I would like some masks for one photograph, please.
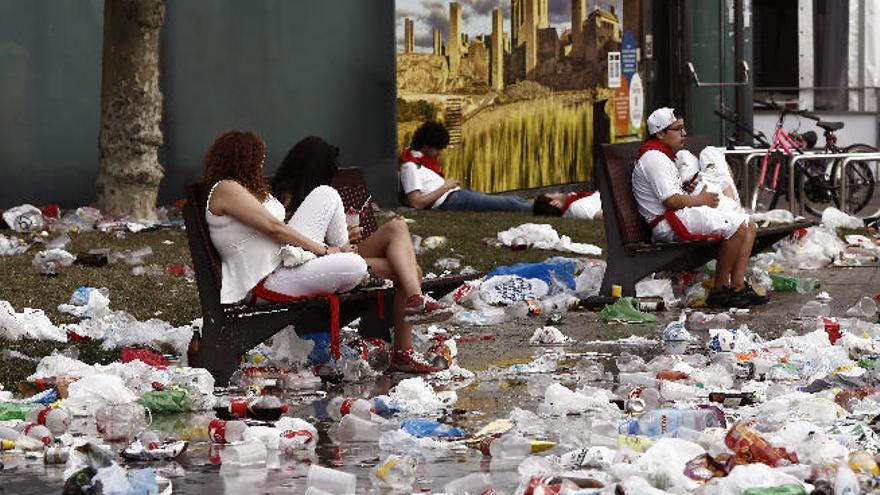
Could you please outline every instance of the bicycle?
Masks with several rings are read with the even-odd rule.
[[[842,149],[838,147],[835,132],[843,128],[844,123],[823,121],[819,116],[804,110],[793,110],[780,106],[773,102],[755,102],[780,111],[771,144],[764,134],[741,124],[737,119],[726,112],[714,112],[719,116],[749,134],[767,151],[763,157],[754,187],[749,196],[749,206],[753,212],[763,212],[777,208],[780,199],[788,199],[788,172],[787,161],[797,154],[802,154],[814,146],[817,140],[816,132],[810,131],[802,134],[785,131],[783,125],[786,117],[791,115],[816,120],[816,126],[824,130],[825,145],[820,153],[853,153],[876,152],[876,148],[863,144],[854,144]],[[807,212],[819,216],[826,207],[838,205],[841,191],[842,159],[823,160],[812,160],[800,162],[796,171],[795,184],[803,184],[803,189],[795,192],[797,200],[802,202]],[[866,162],[853,162],[847,170],[848,196],[845,200],[844,208],[851,213],[857,213],[869,203],[873,195],[875,184],[874,175]],[[769,185],[767,172],[772,170]]]

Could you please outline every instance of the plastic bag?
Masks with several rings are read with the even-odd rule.
[[[0,300],[0,337],[15,341],[24,338],[39,340],[52,340],[66,343],[67,338],[66,333],[52,323],[41,309],[25,308],[21,313],[17,313],[8,301]]]
[[[37,232],[43,229],[44,223],[44,218],[42,212],[34,206],[29,204],[24,204],[9,209],[2,213],[3,219],[10,228],[17,232],[22,233]]]
[[[531,345],[567,345],[573,342],[572,338],[563,334],[561,331],[554,327],[550,326],[547,326],[536,329],[529,341]]]
[[[92,374],[70,384],[68,388],[68,398],[64,404],[76,415],[93,415],[100,406],[107,404],[127,404],[135,401],[137,397],[125,384],[119,376],[105,374]]]
[[[32,266],[40,273],[47,275],[56,275],[62,272],[64,268],[72,265],[75,260],[75,256],[68,252],[62,249],[49,249],[36,254],[32,262]]]
[[[657,319],[655,315],[639,311],[637,308],[638,301],[633,298],[620,298],[612,304],[606,306],[600,313],[603,322],[634,323],[655,323]]]
[[[444,438],[463,437],[467,435],[466,431],[460,428],[447,425],[431,419],[417,418],[413,418],[401,422],[401,429],[414,436],[419,438],[426,437],[435,437]]]
[[[180,386],[146,393],[135,401],[150,409],[149,410],[154,414],[176,413],[187,412],[191,411],[193,403],[188,390]]]
[[[302,365],[307,365],[309,361],[309,357],[316,345],[315,341],[301,338],[297,335],[292,325],[286,327],[272,337],[272,361],[278,365],[284,367],[298,367]]]
[[[59,311],[83,318],[102,317],[108,312],[110,300],[108,299],[109,290],[105,288],[80,287],[71,294],[70,304],[62,304],[57,307]]]
[[[834,207],[827,207],[822,213],[821,224],[825,227],[836,231],[836,230],[841,228],[852,229],[859,229],[864,227],[864,222],[860,219],[851,215],[849,215]]]
[[[499,275],[486,279],[481,285],[479,289],[480,298],[486,303],[491,304],[510,304],[528,299],[539,299],[547,295],[549,291],[549,287],[547,283],[540,279],[534,278],[525,278],[514,275]]]
[[[574,276],[577,266],[577,261],[569,258],[555,257],[540,263],[520,263],[510,266],[503,266],[497,267],[487,274],[485,280],[489,280],[493,277],[501,275],[514,275],[528,279],[540,279],[549,286],[553,285],[555,280],[560,282],[570,289],[575,289],[576,283]]]
[[[635,287],[637,298],[650,297],[657,297],[661,298],[665,301],[671,301],[675,299],[672,286],[672,281],[668,279],[656,279],[652,277],[650,278],[646,278],[637,283]]]

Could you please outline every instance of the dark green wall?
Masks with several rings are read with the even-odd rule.
[[[212,139],[226,128],[252,129],[262,135],[268,144],[267,172],[272,173],[285,153],[300,137],[316,134],[341,147],[343,163],[369,167],[367,176],[375,196],[387,204],[396,197],[394,0],[249,0],[191,0],[166,2],[167,16],[161,39],[161,82],[165,98],[163,125],[165,144],[159,154],[167,172],[160,189],[161,202],[181,197],[183,184],[199,177],[202,157]],[[0,209],[24,202],[40,203],[57,202],[68,208],[94,202],[94,183],[98,160],[97,139],[100,120],[100,68],[103,2],[96,0],[0,0],[0,171]]]
[[[26,202],[38,203],[58,202],[71,207],[93,202],[98,153],[97,142],[100,119],[100,84],[101,34],[103,22],[103,0],[0,0],[0,209]]]

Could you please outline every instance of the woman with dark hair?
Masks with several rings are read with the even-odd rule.
[[[513,196],[488,195],[481,192],[459,187],[459,179],[445,178],[438,159],[449,143],[449,134],[446,128],[440,123],[429,121],[422,124],[414,133],[410,146],[404,150],[400,157],[400,182],[409,206],[419,209],[439,209],[451,211],[472,211],[477,212],[500,211],[532,212],[532,205],[530,201]]]
[[[421,292],[421,271],[418,265],[407,224],[400,220],[392,220],[382,225],[377,231],[357,245],[356,250],[365,260],[371,271],[383,277],[393,280],[396,287],[393,308],[394,338],[392,360],[392,370],[419,373],[433,372],[439,370],[426,362],[422,356],[413,351],[411,339],[412,326],[405,318],[410,315],[443,309],[441,305]],[[299,142],[289,151],[271,182],[272,191],[292,214],[291,223],[296,223],[298,217],[312,196],[323,190],[333,191],[333,197],[326,197],[323,204],[341,225],[345,226],[345,216],[339,194],[328,185],[338,170],[338,148],[317,137],[307,137]],[[353,227],[346,234],[346,239],[357,240],[360,236],[361,228]]]

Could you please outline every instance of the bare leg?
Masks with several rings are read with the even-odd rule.
[[[395,330],[394,335],[393,348],[399,350],[404,350],[409,349],[412,345],[411,335],[412,331],[412,325],[406,321],[403,309],[407,295],[402,289],[396,289],[394,295],[394,300],[392,308],[392,320]],[[383,258],[366,258],[367,263],[373,272],[385,278],[393,280],[397,286],[398,280],[394,274],[388,260]],[[419,278],[421,278],[421,271],[419,268],[418,273]]]
[[[756,235],[756,226],[753,222],[749,221],[745,228],[745,235],[733,269],[731,273],[731,286],[738,290],[744,288],[745,284],[745,275],[747,271],[749,259]]]
[[[731,274],[739,257],[746,234],[746,228],[742,224],[735,234],[729,239],[722,241],[717,259],[716,270],[714,285],[714,290],[719,290],[731,281]],[[740,285],[736,289],[742,288],[742,282],[740,279]]]
[[[399,289],[407,296],[421,294],[421,277],[409,231],[405,223],[399,220],[393,220],[383,225],[372,235],[358,245],[358,253],[365,258],[386,258],[390,270],[390,274]]]

